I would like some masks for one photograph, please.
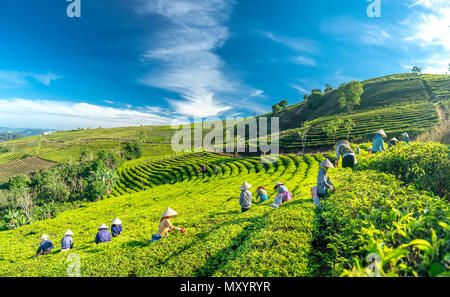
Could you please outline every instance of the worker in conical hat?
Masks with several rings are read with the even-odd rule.
[[[54,246],[52,242],[48,239],[49,237],[48,235],[44,234],[41,237],[41,242],[35,255],[33,256],[35,257],[46,254],[50,253],[52,248],[54,248]]]
[[[390,139],[388,145],[388,149],[398,144],[400,142],[396,139],[398,138],[393,137],[395,138]]]
[[[61,245],[62,252],[67,251],[73,248],[73,240],[72,236],[75,234],[69,229],[63,234],[66,235],[62,238]]]
[[[326,159],[320,163],[319,166],[320,166],[317,181],[317,193],[319,197],[319,199],[325,198],[329,193],[329,191],[333,191],[336,189],[335,188],[328,175],[327,174],[328,169],[333,168],[335,167],[329,159]]]
[[[265,201],[269,199],[266,189],[262,186],[261,186],[257,188],[257,197],[255,198],[259,199],[259,201],[258,203],[260,204]]]
[[[176,227],[171,223],[171,219],[173,219],[175,215],[179,214],[174,210],[172,208],[168,207],[164,212],[161,218],[157,234],[152,235],[151,242],[152,243],[168,236],[168,232],[170,232],[174,230],[177,231],[184,233],[186,232],[186,230],[182,228]]]
[[[115,237],[121,235],[122,233],[123,228],[122,227],[122,222],[119,218],[115,218],[112,222],[111,231],[112,236]]]
[[[287,187],[282,183],[278,181],[274,187],[275,190],[277,190],[277,194],[274,200],[274,201],[270,206],[274,208],[278,208],[282,203],[290,201],[292,197],[292,195],[289,191]]]
[[[249,190],[252,186],[246,182],[244,181],[241,187],[240,188],[241,191],[239,199],[239,205],[240,203],[242,213],[247,211],[250,209],[252,202],[252,194]]]
[[[383,138],[386,138],[387,136],[383,129],[382,129],[375,132],[375,135],[373,139],[372,154],[377,153],[384,151],[386,151]]]
[[[343,168],[347,168],[349,167],[353,169],[355,165],[357,162],[355,153],[351,147],[350,143],[349,142],[345,140],[340,140],[342,141],[339,141],[336,147],[336,159],[337,157],[336,165],[338,168],[339,161],[342,156],[342,166]]]
[[[99,230],[97,234],[95,239],[95,243],[102,243],[112,241],[110,233],[107,231],[108,227],[107,225],[103,223],[98,229]]]
[[[408,144],[410,140],[409,136],[407,132],[404,132],[401,134],[402,140],[403,141],[407,144]]]

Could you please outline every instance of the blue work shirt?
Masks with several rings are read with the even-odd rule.
[[[52,242],[49,240],[47,239],[42,241],[36,253],[37,254],[41,252],[42,251],[50,251],[54,246]]]
[[[73,247],[73,238],[71,236],[67,235],[62,238],[61,245],[61,249],[72,249]]]
[[[384,145],[384,141],[382,136],[378,134],[376,134],[373,139],[373,142],[372,153],[376,153],[384,151],[386,151],[386,149]]]
[[[111,233],[113,237],[115,237],[120,234],[122,233],[122,226],[121,224],[117,225],[114,225],[114,223],[111,227]]]
[[[95,239],[95,243],[100,243],[107,242],[112,240],[111,237],[110,233],[105,229],[100,229],[97,234]]]

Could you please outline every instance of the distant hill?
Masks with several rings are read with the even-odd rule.
[[[306,146],[311,148],[331,145],[334,141],[321,130],[331,121],[341,119],[345,121],[352,119],[355,125],[350,134],[350,140],[357,141],[370,140],[376,130],[383,129],[391,136],[397,136],[402,132],[407,131],[410,136],[414,137],[430,129],[439,123],[438,103],[448,102],[450,98],[450,76],[424,74],[420,76],[413,74],[397,74],[362,81],[364,92],[361,97],[361,104],[355,107],[352,113],[341,109],[338,100],[336,89],[331,90],[323,94],[320,105],[312,110],[304,103],[299,103],[289,107],[275,115],[280,118],[280,144],[283,149],[297,149],[300,145],[300,139],[298,135],[298,129],[303,122],[308,122],[311,126]],[[342,126],[335,139],[346,138],[347,130]],[[272,117],[274,113],[269,113],[262,116]]]
[[[46,129],[24,128],[16,128],[0,127],[0,142],[2,142],[14,140],[26,137],[32,137],[30,136],[40,135],[47,132],[54,132],[57,130],[51,129]]]
[[[282,152],[295,152],[300,150],[301,145],[298,133],[300,124],[307,121],[311,126],[307,139],[307,150],[329,150],[334,140],[321,130],[330,122],[339,119],[345,122],[350,119],[356,124],[348,136],[352,142],[363,142],[370,141],[375,131],[382,128],[386,131],[389,137],[397,136],[405,130],[413,138],[433,128],[442,121],[444,116],[448,117],[450,94],[450,76],[424,74],[420,76],[410,73],[384,76],[363,81],[364,92],[361,97],[361,103],[351,114],[340,108],[335,88],[324,93],[320,106],[310,110],[303,101],[289,106],[276,115],[280,118],[280,148]],[[176,131],[169,126],[139,126],[135,127],[86,129],[78,129],[70,131],[60,131],[47,135],[42,135],[47,129],[16,129],[0,128],[0,132],[15,133],[31,137],[25,137],[6,142],[0,143],[0,165],[35,156],[51,162],[64,163],[78,162],[81,152],[87,150],[93,158],[100,150],[111,150],[117,152],[128,142],[138,140],[144,143],[144,157],[148,157],[171,153],[171,139]],[[340,127],[335,139],[347,138],[347,132],[344,127]],[[258,117],[271,117],[273,113],[268,113]],[[204,130],[204,134],[210,131]]]

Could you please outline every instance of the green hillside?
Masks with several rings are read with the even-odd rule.
[[[310,137],[307,140],[307,147],[314,148],[332,145],[334,140],[325,134],[322,128],[332,121],[338,119],[348,120],[352,119],[356,125],[351,132],[350,137],[351,141],[362,141],[371,140],[375,131],[382,128],[391,136],[397,136],[402,132],[406,131],[413,137],[425,132],[439,123],[439,115],[434,102],[447,102],[450,98],[450,76],[436,75],[397,74],[362,81],[364,92],[361,96],[361,103],[355,107],[353,112],[349,113],[341,109],[338,101],[336,89],[329,91],[323,95],[320,106],[312,110],[308,109],[306,104],[297,104],[286,109],[277,114],[280,118],[280,126],[282,131],[280,135],[280,143],[283,148],[294,149],[300,147],[298,133],[300,124],[306,121],[311,124],[312,128],[309,133]],[[336,138],[347,138],[345,128],[341,127]],[[272,112],[263,116],[273,116]]]

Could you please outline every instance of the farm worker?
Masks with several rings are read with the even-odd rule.
[[[104,223],[97,229],[99,230],[96,236],[95,241],[96,244],[105,242],[112,241],[110,233],[107,231],[108,227]]]
[[[259,203],[261,203],[267,200],[268,200],[268,195],[264,187],[262,186],[261,186],[257,188],[257,200],[259,197]]]
[[[324,198],[328,193],[329,190],[333,191],[336,189],[335,188],[327,174],[328,169],[330,168],[334,168],[333,164],[327,159],[326,159],[318,165],[320,166],[320,167],[317,180],[317,193],[320,199]]]
[[[373,141],[372,154],[384,151],[386,151],[386,149],[384,145],[384,140],[382,139],[387,137],[387,136],[383,129],[377,131],[375,137],[374,135]]]
[[[120,219],[119,218],[115,218],[112,222],[111,231],[112,236],[115,237],[121,235],[122,231],[122,223]]]
[[[218,167],[215,167],[214,171],[216,175],[218,172]]]
[[[171,219],[173,219],[175,215],[179,214],[178,213],[169,207],[168,207],[163,214],[158,228],[159,228],[158,233],[154,235],[152,235],[151,242],[152,243],[163,238],[167,237],[168,233],[172,231],[173,230],[179,231],[183,233],[187,231],[186,230],[182,228],[176,227],[171,223]]]
[[[402,136],[402,140],[407,144],[408,144],[410,140],[409,136],[407,132],[404,132],[400,135]]]
[[[73,240],[72,236],[75,234],[69,229],[63,234],[66,235],[62,238],[61,245],[62,252],[67,251],[73,248]]]
[[[396,138],[395,137],[391,139],[388,144],[388,148],[390,148],[398,144],[400,142],[396,139],[398,138]]]
[[[54,248],[54,247],[53,243],[49,240],[48,241],[49,236],[45,234],[43,234],[41,238],[41,242],[39,246],[35,256],[33,257],[37,257],[37,256],[46,254],[50,253],[52,248]]]
[[[246,182],[244,181],[241,187],[240,186],[241,193],[239,198],[239,202],[241,207],[242,213],[243,213],[249,210],[251,206],[252,202],[252,194],[249,190],[252,186]]]
[[[349,142],[345,140],[343,140],[339,142],[336,148],[336,155],[337,161],[336,166],[338,166],[340,158],[341,156],[342,158],[342,167],[345,168],[349,167],[353,169],[354,166],[357,162],[355,152],[352,150]]]
[[[287,202],[291,200],[292,196],[292,195],[284,184],[280,182],[279,182],[275,185],[274,189],[277,190],[277,195],[275,198],[274,203],[273,203],[269,205],[275,208],[278,208],[283,202]]]

